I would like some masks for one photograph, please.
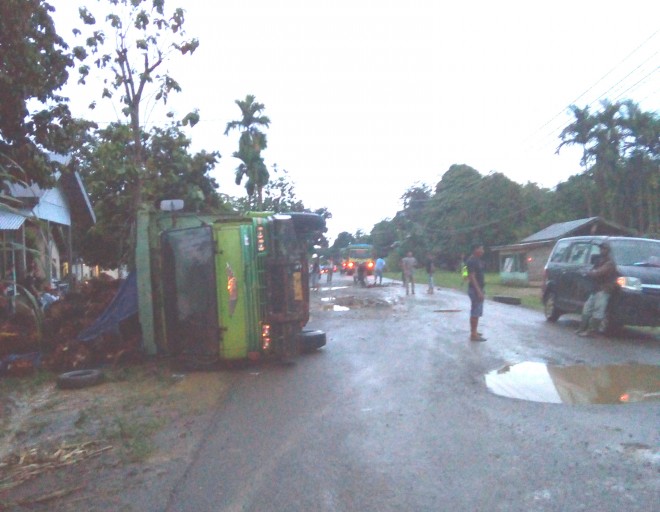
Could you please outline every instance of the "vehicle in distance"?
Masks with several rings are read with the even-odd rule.
[[[610,298],[604,324],[601,328],[608,334],[615,334],[623,325],[644,326],[660,326],[660,240],[642,238],[595,236],[582,236],[561,239],[557,241],[545,266],[542,290],[542,297],[546,319],[554,323],[564,313],[581,313],[582,308],[593,288],[593,280],[586,275],[600,256],[600,244],[606,240],[610,245],[612,258],[618,267],[617,288]]]
[[[373,246],[369,244],[351,244],[344,249],[344,258],[342,262],[342,270],[348,275],[352,275],[356,273],[359,265],[363,263],[366,267],[366,275],[372,275],[374,270],[375,263],[372,257],[373,251]]]

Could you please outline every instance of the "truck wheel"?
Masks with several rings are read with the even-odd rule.
[[[546,294],[544,301],[544,313],[547,321],[552,322],[556,322],[561,314],[562,313],[556,306],[556,293],[551,291]]]
[[[327,338],[325,332],[320,330],[303,330],[300,334],[300,340],[301,350],[304,352],[311,352],[316,350],[326,345]]]
[[[87,370],[81,370],[68,372],[60,374],[57,378],[57,386],[61,389],[79,389],[95,385],[101,383],[103,379],[103,374],[100,370],[94,369]]]

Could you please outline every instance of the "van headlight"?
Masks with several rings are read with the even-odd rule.
[[[617,283],[621,288],[634,291],[642,291],[642,283],[640,279],[633,277],[621,276],[617,278]]]

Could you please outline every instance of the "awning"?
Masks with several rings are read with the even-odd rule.
[[[17,230],[21,228],[26,219],[26,216],[4,211],[0,211],[0,231],[5,230]]]

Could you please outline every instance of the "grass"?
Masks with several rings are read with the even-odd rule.
[[[521,299],[521,306],[531,309],[542,311],[543,307],[540,296],[540,289],[533,287],[528,287],[505,285],[501,283],[499,273],[492,272],[485,274],[485,280],[486,284],[485,289],[487,299],[497,295],[502,295],[519,298]],[[460,291],[467,291],[467,283],[459,272],[439,271],[434,272],[434,283],[436,287],[454,289]],[[416,269],[414,278],[416,283],[425,285],[427,282],[427,273],[422,269]],[[401,280],[401,274],[390,272],[384,274],[389,278]]]

